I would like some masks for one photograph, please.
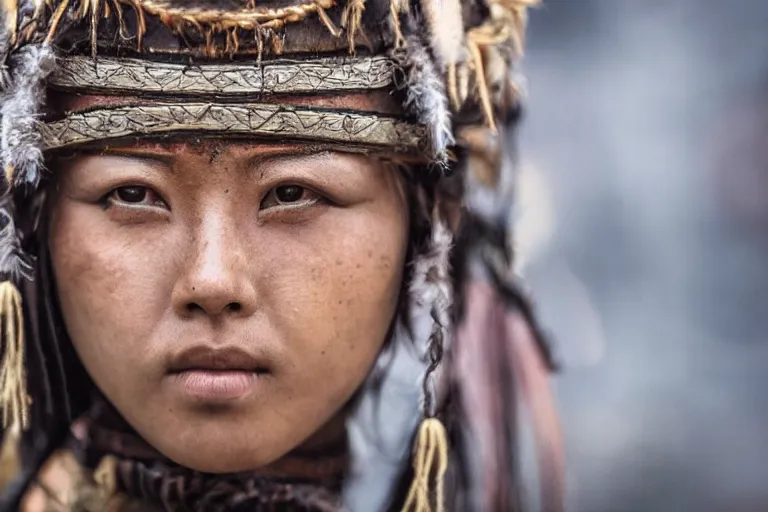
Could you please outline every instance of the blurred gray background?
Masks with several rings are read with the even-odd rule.
[[[556,381],[568,457],[568,510],[577,512],[670,511],[768,511],[768,346],[768,2],[761,0],[549,0],[530,17],[527,63],[528,110],[522,139],[523,175],[519,216],[523,272],[535,294],[546,327],[553,334],[564,369]]]

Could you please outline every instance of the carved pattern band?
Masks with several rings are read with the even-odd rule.
[[[148,106],[128,106],[112,107],[72,114],[61,120],[41,124],[39,128],[45,150],[70,147],[95,141],[137,136],[165,135],[177,132],[196,132],[219,136],[277,137],[327,142],[384,149],[396,152],[413,154],[426,152],[428,147],[428,134],[426,127],[393,118],[371,114],[313,109],[271,104],[227,104],[191,103],[187,104],[155,104]]]
[[[285,61],[263,62],[261,66],[237,64],[212,64],[191,66],[142,60],[101,57],[95,61],[90,57],[70,56],[59,59],[56,71],[49,80],[49,85],[66,90],[89,91],[113,91],[155,94],[194,95],[241,95],[267,93],[280,94],[381,89],[393,85],[395,65],[389,58],[380,56],[364,58],[334,58],[299,61]]]

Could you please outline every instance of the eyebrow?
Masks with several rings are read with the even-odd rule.
[[[99,154],[122,157],[140,160],[153,164],[160,164],[172,171],[176,160],[175,155],[163,152],[125,147],[106,147],[98,151],[91,152],[94,154]]]
[[[332,144],[309,144],[304,143],[293,145],[274,145],[265,151],[261,151],[251,155],[246,155],[242,169],[249,174],[255,175],[261,169],[268,169],[271,162],[287,164],[305,162],[330,162],[333,153],[346,153],[362,155],[368,155],[367,151],[349,151]],[[176,166],[178,157],[175,153],[147,148],[127,146],[103,147],[99,151],[94,150],[91,154],[101,154],[128,158],[143,161],[153,167],[162,167],[162,170],[173,174],[177,174]]]
[[[254,169],[267,163],[276,161],[285,162],[325,159],[330,156],[331,151],[328,147],[318,146],[300,146],[282,150],[253,155],[248,160],[246,166],[249,169]]]

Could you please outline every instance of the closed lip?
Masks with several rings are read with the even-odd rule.
[[[193,371],[236,371],[253,372],[259,374],[271,372],[269,366],[264,359],[237,347],[214,347],[200,345],[185,350],[171,358],[168,368],[168,373],[179,373]]]

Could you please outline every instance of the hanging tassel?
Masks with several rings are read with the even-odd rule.
[[[118,461],[116,457],[109,455],[103,457],[93,474],[93,479],[94,481],[105,496],[113,496],[117,491],[117,465]]]
[[[400,20],[400,16],[401,12],[406,11],[402,7],[405,3],[398,0],[390,0],[390,20],[391,22],[395,40],[394,45],[395,48],[402,48],[405,44],[405,39],[403,35]]]
[[[12,428],[6,430],[3,434],[2,445],[0,445],[0,489],[5,489],[19,475],[20,467],[19,443],[21,434],[18,428]]]
[[[362,16],[365,9],[365,0],[348,0],[346,8],[342,15],[341,24],[347,31],[349,51],[350,54],[354,54],[356,45],[356,37],[362,29]]]
[[[20,293],[14,284],[9,281],[0,283],[0,316],[4,330],[3,332],[4,350],[2,365],[0,369],[0,398],[3,408],[3,428],[17,428],[26,429],[29,423],[28,408],[31,403],[26,387],[26,377],[24,365],[24,344],[23,319],[21,305],[22,300]]]
[[[414,470],[414,477],[405,502],[401,512],[432,512],[432,494],[436,505],[435,512],[445,512],[444,479],[448,464],[448,443],[446,430],[442,423],[436,418],[425,418],[420,425],[416,441],[413,464]],[[430,480],[434,480],[434,488],[430,488]]]

